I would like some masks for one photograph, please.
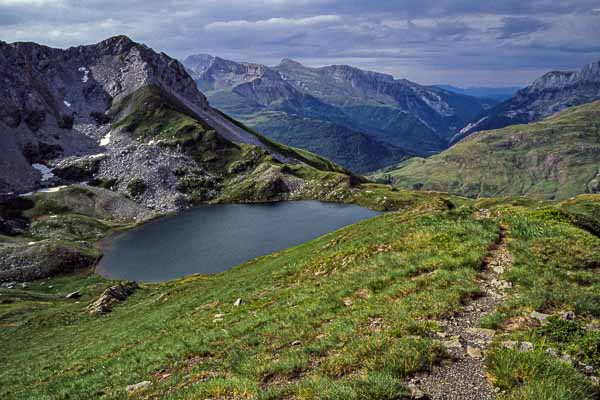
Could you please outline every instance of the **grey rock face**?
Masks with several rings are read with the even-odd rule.
[[[187,104],[202,110],[207,109],[208,105],[206,98],[197,90],[193,82],[180,63],[164,54],[160,54],[123,36],[117,36],[94,45],[74,47],[64,50],[51,48],[33,43],[0,43],[0,75],[2,80],[0,86],[0,145],[3,151],[0,157],[0,191],[26,191],[34,189],[42,177],[31,166],[33,160],[28,159],[26,149],[43,146],[58,149],[54,154],[42,154],[36,162],[45,163],[58,158],[98,153],[102,150],[98,141],[103,132],[97,121],[98,116],[102,116],[111,105],[145,85],[159,85]]]
[[[156,87],[183,105],[205,125],[230,142],[250,144],[264,148],[280,161],[291,161],[286,157],[267,147],[257,137],[209,106],[208,102],[182,64],[163,53],[159,53],[124,36],[116,36],[96,44],[65,49],[55,49],[33,43],[0,43],[0,177],[0,193],[16,192],[21,193],[59,184],[61,179],[67,183],[99,179],[118,182],[115,189],[124,193],[128,183],[135,178],[147,180],[149,190],[137,200],[147,206],[160,211],[175,210],[187,204],[185,197],[178,191],[172,169],[196,169],[206,175],[192,158],[154,143],[139,143],[114,124],[127,116],[131,110],[127,108],[111,113],[115,105],[124,103],[142,88]],[[42,168],[57,177],[51,181],[40,173]],[[42,165],[36,169],[32,165],[36,163]]]

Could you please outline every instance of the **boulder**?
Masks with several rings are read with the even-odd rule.
[[[74,291],[76,292],[72,292],[66,295],[65,297],[69,299],[74,299],[82,297],[80,291]]]
[[[145,389],[151,386],[153,382],[149,381],[143,381],[138,383],[130,385],[126,387],[126,391],[130,393]]]
[[[472,357],[473,358],[479,359],[483,357],[481,349],[480,349],[476,347],[467,346],[466,352],[468,356]]]
[[[101,296],[87,307],[90,314],[94,315],[103,314],[111,312],[114,305],[125,300],[139,287],[136,282],[127,282],[107,288],[101,295]]]

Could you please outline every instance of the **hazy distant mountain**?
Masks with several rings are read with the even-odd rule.
[[[401,148],[374,138],[357,130],[353,130],[341,123],[348,118],[342,110],[298,89],[284,80],[277,70],[259,64],[241,63],[210,56],[202,55],[185,58],[186,67],[196,79],[198,87],[206,93],[212,105],[231,115],[235,116],[259,131],[282,143],[313,151],[359,173],[371,171],[402,160],[408,157],[409,153]]]
[[[438,151],[447,147],[447,142],[462,125],[462,121],[469,120],[494,104],[488,101],[457,94],[435,87],[422,86],[404,79],[395,79],[390,75],[368,71],[344,65],[336,65],[319,68],[310,68],[292,60],[285,59],[279,66],[274,67],[281,75],[283,79],[300,91],[316,97],[325,102],[341,109],[348,118],[345,122],[349,127],[363,131],[386,141],[421,154],[427,154]]]
[[[450,85],[434,85],[451,92],[475,97],[496,100],[498,103],[506,100],[513,96],[522,87],[472,87],[462,88]]]
[[[477,117],[467,125],[453,138],[453,142],[478,131],[501,128],[509,125],[526,123],[539,120],[566,108],[591,102],[600,99],[600,61],[586,65],[578,72],[569,72],[553,71],[545,74],[536,80],[529,86],[518,91],[516,95]]]
[[[276,68],[257,64],[236,62],[206,55],[197,55],[186,58],[184,64],[195,78],[199,88],[205,92],[213,105],[282,142],[314,151],[358,172],[367,172],[393,159],[402,160],[409,154],[428,155],[446,148],[449,140],[462,125],[495,103],[491,100],[484,100],[458,94],[435,87],[422,86],[406,80],[395,80],[392,76],[341,65],[319,68],[310,68],[286,58]],[[359,152],[367,157],[352,157],[350,150]],[[342,145],[348,141],[361,146],[352,148]],[[313,139],[320,133],[317,149]]]

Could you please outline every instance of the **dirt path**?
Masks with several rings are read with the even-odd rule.
[[[502,301],[505,295],[504,290],[510,286],[508,282],[500,280],[499,276],[512,265],[512,258],[507,249],[506,238],[506,227],[502,226],[498,242],[490,250],[483,263],[483,268],[478,277],[478,283],[482,291],[482,296],[475,299],[465,308],[463,312],[439,323],[444,327],[444,331],[438,334],[454,360],[446,364],[436,367],[428,374],[414,378],[408,383],[413,391],[413,398],[439,400],[486,400],[495,398],[494,387],[486,380],[484,363],[485,349],[493,338],[495,332],[491,330],[478,328],[480,319],[484,316],[493,312]]]

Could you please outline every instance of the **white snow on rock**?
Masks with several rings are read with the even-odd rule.
[[[51,169],[46,166],[42,164],[34,163],[36,164],[32,164],[32,167],[41,173],[42,177],[41,180],[42,182],[47,181],[51,179],[56,176],[52,173],[52,169]]]
[[[66,187],[68,186],[64,185],[63,186],[59,186],[55,187],[42,189],[32,192],[30,192],[18,195],[21,197],[25,197],[30,196],[36,193],[50,193],[57,192]]]
[[[111,137],[111,133],[110,131],[101,139],[100,144],[102,146],[106,146],[110,144]]]
[[[79,68],[78,71],[83,72],[82,81],[84,83],[86,83],[89,79],[89,73],[90,71],[85,67],[83,66]]]
[[[63,102],[65,105],[65,106],[70,108],[71,107],[71,103],[67,102],[69,101],[64,100]]]
[[[466,126],[460,130],[461,135],[462,134],[466,133],[473,128],[474,128],[478,126],[488,118],[487,116],[482,118],[481,119],[474,123],[470,123]]]

